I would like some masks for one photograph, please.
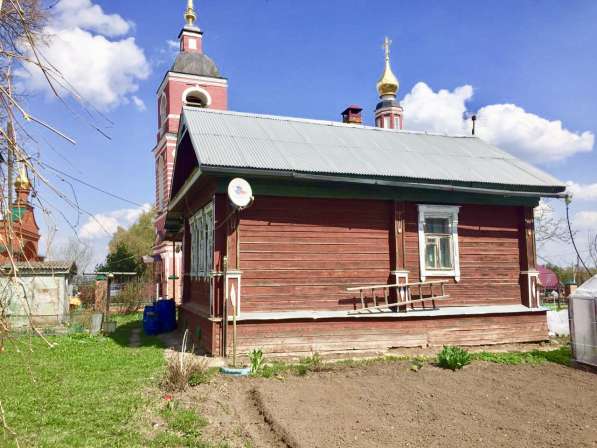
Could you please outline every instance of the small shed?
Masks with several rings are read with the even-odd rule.
[[[11,279],[12,264],[7,263],[0,265],[3,275],[0,279],[0,289],[2,293],[2,298],[7,304],[8,316],[12,329],[18,329],[28,326],[30,322],[34,325],[42,327],[51,327],[65,325],[69,320],[69,299],[72,289],[72,279],[77,271],[75,263],[71,261],[34,261],[30,262],[16,262],[17,273],[17,281]]]
[[[597,367],[597,274],[579,287],[569,298],[569,308],[570,328],[572,352],[573,359],[577,362]]]

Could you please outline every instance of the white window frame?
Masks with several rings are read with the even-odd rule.
[[[387,129],[391,129],[391,116],[387,115],[385,116],[383,116],[383,128]]]
[[[166,119],[168,114],[167,113],[167,106],[168,108],[167,102],[167,98],[164,92],[162,95],[160,99],[159,109],[160,117],[160,124],[161,126]]]
[[[213,232],[214,228],[213,221],[213,204],[211,203],[201,209],[190,218],[189,222],[191,241],[191,253],[190,274],[191,278],[202,278],[211,276],[213,269]]]
[[[190,105],[194,105],[194,103],[189,103],[186,99],[191,95],[198,96],[202,98],[204,103],[202,107],[205,108],[209,108],[212,103],[212,98],[208,91],[199,86],[193,86],[186,89],[182,94],[182,101],[184,106]]]
[[[453,277],[457,282],[460,281],[459,245],[458,238],[458,219],[460,206],[436,205],[427,205],[419,204],[418,209],[419,257],[421,281],[425,281],[427,277]],[[444,218],[449,220],[452,240],[453,269],[447,270],[433,270],[427,269],[425,257],[426,251],[425,218]]]

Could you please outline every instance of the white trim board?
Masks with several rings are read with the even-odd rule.
[[[396,312],[390,311],[370,313],[354,314],[352,310],[327,311],[312,311],[308,310],[273,312],[246,312],[242,313],[237,317],[237,321],[258,320],[277,320],[310,319],[314,320],[321,319],[336,318],[359,319],[380,318],[385,319],[389,318],[402,319],[407,319],[423,317],[463,316],[497,314],[508,314],[527,313],[546,312],[547,308],[542,307],[538,308],[529,308],[521,304],[519,305],[501,305],[479,306],[457,307],[449,307],[432,310],[419,309],[411,310],[407,313]]]
[[[459,244],[458,241],[458,217],[460,206],[436,205],[428,205],[418,204],[418,228],[419,250],[420,278],[423,283],[427,277],[453,277],[458,283],[460,280]],[[424,227],[426,217],[447,218],[450,220],[450,224],[452,240],[453,270],[430,270],[426,268],[425,254],[426,252],[426,241]]]

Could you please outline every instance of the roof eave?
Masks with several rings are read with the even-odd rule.
[[[391,187],[426,189],[438,191],[493,195],[515,197],[540,197],[563,198],[567,197],[566,187],[562,185],[541,187],[552,191],[534,189],[529,186],[524,186],[526,190],[517,190],[506,188],[491,188],[463,186],[446,183],[435,183],[382,179],[359,176],[345,176],[278,170],[271,170],[248,168],[213,166],[201,165],[200,173],[219,175],[239,175],[272,177],[298,180],[354,183],[366,185],[373,185]],[[198,175],[192,180],[192,184],[198,179]]]

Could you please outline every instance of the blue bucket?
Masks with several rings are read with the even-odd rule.
[[[168,300],[161,300],[157,301],[155,307],[158,314],[160,325],[160,332],[173,332],[176,328],[176,305],[174,299]]]
[[[157,335],[160,331],[160,323],[158,313],[155,306],[147,306],[144,308],[143,319],[143,330],[146,335]]]

